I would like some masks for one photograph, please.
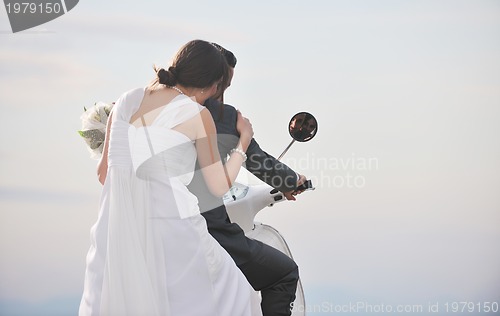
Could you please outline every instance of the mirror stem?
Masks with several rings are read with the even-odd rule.
[[[292,139],[292,141],[290,143],[283,152],[277,159],[279,161],[280,161],[282,157],[283,157],[293,144],[295,141],[295,139]]]

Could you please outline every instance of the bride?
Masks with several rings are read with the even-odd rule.
[[[88,253],[83,295],[78,315],[111,315],[116,316],[149,315],[230,316],[261,315],[258,297],[231,258],[209,234],[205,220],[200,214],[196,197],[186,189],[195,172],[202,172],[212,194],[221,196],[228,191],[246,157],[245,152],[253,135],[251,123],[239,114],[237,124],[241,140],[223,166],[217,148],[216,132],[211,114],[200,104],[213,95],[227,72],[226,60],[216,47],[206,41],[194,40],[183,46],[176,55],[170,68],[157,70],[157,77],[149,87],[131,90],[122,95],[116,103],[108,123],[103,155],[98,167],[99,180],[104,184],[97,223],[91,228],[91,246]],[[200,170],[194,171],[197,159]]]

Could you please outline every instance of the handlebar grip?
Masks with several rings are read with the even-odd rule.
[[[301,191],[314,189],[313,185],[311,180],[306,180],[303,184],[297,187],[295,191]]]

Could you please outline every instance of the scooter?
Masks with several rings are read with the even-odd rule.
[[[293,259],[290,249],[283,236],[273,227],[255,220],[256,215],[262,210],[267,207],[271,207],[275,204],[286,200],[282,193],[263,182],[253,185],[247,185],[240,182],[236,182],[231,189],[224,197],[224,203],[231,221],[238,224],[242,229],[247,237],[258,240],[275,248],[281,251]],[[290,120],[288,129],[292,140],[282,153],[277,159],[280,160],[295,142],[306,142],[312,139],[316,135],[318,128],[317,121],[314,116],[306,112],[301,112],[294,115]],[[303,288],[299,278],[296,294],[296,298],[293,305],[292,316],[305,316],[305,298]],[[315,190],[311,180],[307,180],[304,184],[297,188],[297,191]]]

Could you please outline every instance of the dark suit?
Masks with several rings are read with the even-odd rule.
[[[290,315],[290,305],[295,298],[295,293],[298,280],[298,268],[294,261],[280,251],[261,242],[247,238],[241,228],[236,224],[231,223],[221,198],[211,195],[200,172],[196,172],[192,182],[187,188],[198,197],[200,209],[206,220],[209,232],[222,246],[229,253],[255,290],[260,290],[262,297],[262,308],[264,316],[277,315]],[[279,190],[284,192],[294,190],[297,184],[297,176],[294,171],[262,150],[253,138],[246,152],[248,158],[245,165],[247,169],[262,180]],[[236,109],[229,105],[222,105],[217,101],[209,99],[204,105],[211,113],[216,124],[219,151],[222,159],[226,158],[230,150],[236,147],[239,139],[239,134],[236,129],[237,113]]]

